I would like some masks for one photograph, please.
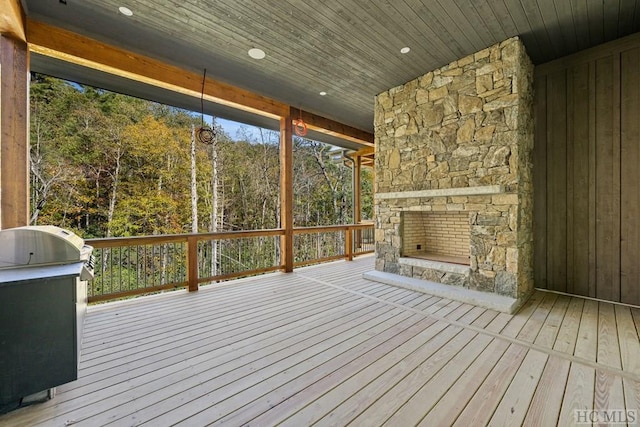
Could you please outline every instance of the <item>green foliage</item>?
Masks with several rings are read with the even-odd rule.
[[[34,75],[31,84],[31,188],[32,224],[52,224],[71,229],[85,237],[125,236],[186,233],[191,231],[191,126],[200,126],[200,116],[182,110],[41,75]],[[197,171],[198,219],[200,232],[212,230],[213,188],[213,159],[217,158],[219,213],[223,217],[217,230],[241,230],[275,228],[279,226],[279,152],[278,133],[266,130],[253,134],[245,131],[234,141],[217,125],[218,140],[215,148],[196,142]],[[305,226],[347,223],[352,221],[351,168],[331,158],[331,146],[296,138],[294,149],[294,176],[295,226]],[[372,200],[370,174],[366,170],[363,174],[363,218],[371,218]]]

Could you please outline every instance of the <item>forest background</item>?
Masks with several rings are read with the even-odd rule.
[[[192,130],[202,124],[199,114],[33,73],[30,88],[30,169],[31,225],[54,225],[72,230],[85,238],[189,233],[194,232],[244,230],[279,228],[279,132],[243,127],[233,138],[214,122],[217,137],[214,145],[195,143],[192,157]],[[335,147],[295,136],[294,141],[294,226],[299,227],[352,223],[352,171],[336,153]],[[370,170],[362,168],[362,219],[372,219],[372,179]]]

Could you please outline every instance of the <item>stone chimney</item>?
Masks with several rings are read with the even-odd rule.
[[[521,301],[533,290],[532,216],[533,212],[532,161],[533,138],[532,85],[533,67],[520,40],[512,38],[454,62],[377,96],[375,114],[375,158],[376,270],[409,278],[429,281],[464,289],[497,294]],[[427,224],[422,231],[413,228],[416,224]],[[456,242],[456,252],[446,248]],[[468,244],[467,252],[457,247]],[[416,213],[425,215],[417,220]]]

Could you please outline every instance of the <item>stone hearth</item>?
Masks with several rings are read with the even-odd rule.
[[[376,142],[376,270],[415,279],[430,281],[476,291],[488,292],[520,300],[526,297],[533,288],[532,269],[532,209],[533,199],[532,176],[533,122],[532,109],[532,65],[519,38],[511,38],[376,96],[375,132]],[[468,220],[468,265],[464,271],[456,270],[445,259],[424,263],[407,249],[421,244],[402,234],[404,217],[411,218],[412,212],[454,213]]]

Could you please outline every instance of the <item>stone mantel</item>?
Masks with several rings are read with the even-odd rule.
[[[449,188],[426,190],[411,191],[393,192],[381,193],[374,195],[378,199],[392,199],[415,198],[449,197],[462,196],[490,195],[501,194],[505,192],[505,187],[501,185],[489,185],[487,186]]]

